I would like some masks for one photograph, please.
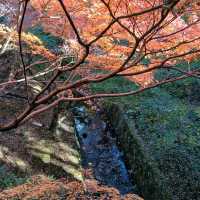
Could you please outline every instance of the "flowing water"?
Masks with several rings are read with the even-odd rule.
[[[123,155],[119,150],[116,144],[116,140],[111,127],[109,125],[105,120],[103,120],[100,113],[93,113],[88,111],[86,107],[82,106],[76,107],[73,110],[75,121],[76,132],[79,139],[80,144],[83,155],[83,168],[87,171],[91,171],[88,176],[86,172],[86,179],[96,179],[99,183],[116,188],[123,195],[134,191],[134,187],[131,182],[125,165],[123,161]]]

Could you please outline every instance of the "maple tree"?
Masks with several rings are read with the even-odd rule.
[[[133,95],[155,87],[189,77],[199,78],[200,69],[190,70],[184,70],[176,65],[182,60],[191,62],[199,57],[200,51],[199,46],[200,16],[199,12],[200,6],[199,2],[194,0],[140,0],[136,1],[128,0],[81,0],[77,1],[67,0],[26,0],[22,1],[18,1],[19,6],[18,15],[15,16],[18,30],[20,52],[24,75],[25,83],[28,88],[29,81],[25,70],[31,66],[26,66],[23,57],[23,52],[22,37],[23,25],[26,19],[31,16],[31,12],[37,13],[35,21],[31,18],[31,25],[41,24],[45,31],[59,37],[63,38],[64,42],[62,48],[66,51],[50,56],[52,53],[45,53],[45,57],[52,61],[51,69],[54,73],[41,91],[32,99],[28,99],[28,104],[24,111],[15,120],[0,126],[0,130],[7,130],[18,126],[37,114],[42,112],[55,106],[60,102],[67,101],[84,101],[95,98]],[[140,89],[133,91],[128,91],[125,93],[108,93],[86,94],[80,97],[73,96],[70,90],[77,90],[82,87],[90,84],[102,82],[117,76],[122,76],[136,82],[140,85]],[[158,81],[154,79],[154,74],[155,70],[169,70],[181,72],[178,76],[169,77]],[[67,78],[60,84],[55,87],[51,87],[58,79],[63,74],[67,74]],[[73,56],[73,62],[69,62],[63,65],[61,61],[68,56]],[[41,50],[33,47],[33,52],[40,54]],[[103,72],[97,75],[93,69],[99,69]],[[10,0],[11,5],[14,2]]]

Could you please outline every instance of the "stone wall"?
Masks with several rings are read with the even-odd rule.
[[[104,107],[106,108],[107,112],[108,119],[113,127],[116,135],[119,147],[123,152],[126,163],[128,167],[132,172],[132,178],[133,182],[135,182],[138,187],[139,191],[144,198],[148,200],[171,200],[172,198],[168,192],[169,191],[165,191],[165,186],[162,175],[157,167],[155,162],[151,159],[146,150],[141,139],[137,134],[136,130],[134,126],[134,122],[127,120],[123,112],[122,108],[115,104],[105,103]]]

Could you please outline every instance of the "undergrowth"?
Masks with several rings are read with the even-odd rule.
[[[134,96],[109,98],[105,99],[105,101],[117,104],[122,107],[129,120],[134,122],[138,133],[142,139],[148,152],[157,163],[164,176],[169,187],[165,189],[168,190],[173,194],[175,199],[183,200],[196,199],[200,186],[200,161],[199,159],[200,147],[199,143],[200,139],[200,86],[200,81],[194,78],[189,78],[184,80],[166,85],[146,91],[140,94]],[[91,90],[96,93],[103,92],[125,92],[137,89],[137,85],[123,78],[118,77],[101,83],[91,85]],[[156,77],[160,79],[163,74],[157,71]],[[195,67],[198,62],[193,62],[190,67]],[[189,66],[183,65],[183,69]],[[163,76],[169,76],[167,73]]]

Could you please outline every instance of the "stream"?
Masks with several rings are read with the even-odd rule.
[[[122,196],[128,193],[134,192],[134,187],[131,182],[125,164],[123,160],[123,155],[118,148],[116,144],[116,140],[114,132],[112,131],[112,127],[109,126],[109,123],[102,119],[102,113],[98,112],[97,113],[91,112],[84,106],[74,107],[73,110],[75,123],[76,133],[80,143],[81,148],[83,155],[82,165],[84,170],[90,171],[90,173],[84,178],[89,179],[93,179],[97,180],[101,184],[102,184],[116,188]]]

